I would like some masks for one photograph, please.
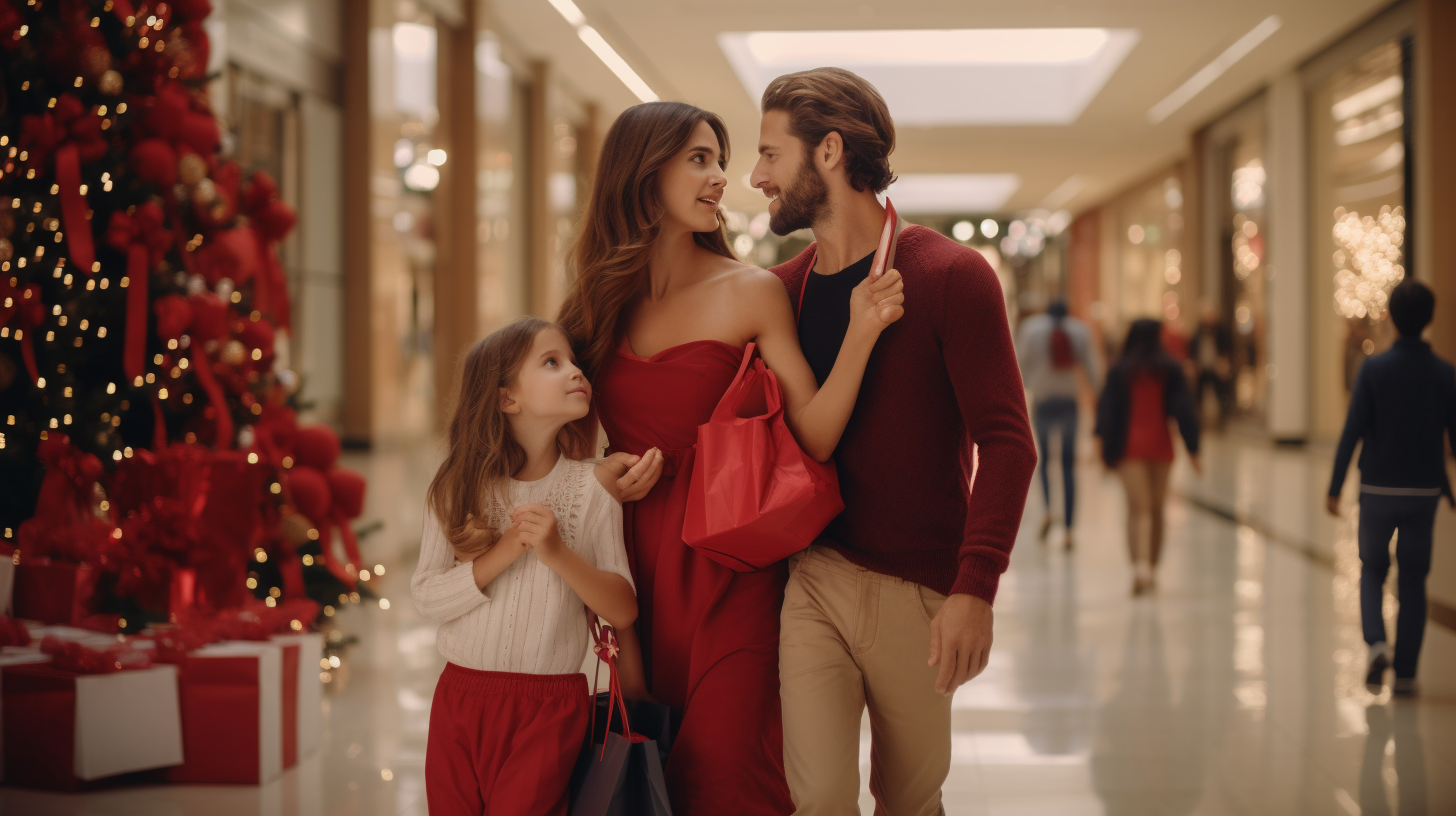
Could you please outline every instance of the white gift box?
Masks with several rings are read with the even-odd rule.
[[[301,633],[275,636],[271,641],[283,647],[285,658],[291,649],[296,649],[296,672],[291,681],[295,684],[296,692],[292,732],[293,742],[291,749],[287,742],[290,730],[285,715],[284,728],[283,763],[285,768],[291,767],[316,752],[320,743],[322,731],[322,689],[319,660],[323,654],[324,641],[322,633]],[[282,682],[289,683],[291,678],[284,676]]]
[[[176,666],[158,665],[151,668],[77,677],[76,750],[76,776],[87,781],[127,772],[172,766],[183,762],[182,738]]]
[[[167,773],[172,781],[220,784],[267,784],[282,774],[282,682],[283,646],[272,642],[231,641],[206,646],[189,654],[180,667],[180,679],[184,762]]]
[[[168,767],[182,763],[183,755],[176,666],[166,665],[101,674],[73,674],[42,666],[33,668],[17,664],[42,662],[45,656],[15,654],[3,656],[5,696],[15,705],[27,706],[26,699],[32,692],[47,698],[74,690],[72,735],[42,739],[50,720],[30,722],[36,711],[28,707],[10,711],[11,727],[6,731],[11,752],[26,748],[25,756],[12,756],[9,765],[25,767],[11,782],[67,790],[86,782],[129,772]],[[53,753],[69,740],[72,749],[65,757]]]

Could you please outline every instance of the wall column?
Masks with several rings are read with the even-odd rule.
[[[343,306],[344,361],[343,398],[340,413],[343,440],[347,445],[366,447],[373,441],[374,405],[374,356],[375,334],[371,329],[374,279],[371,248],[370,181],[369,145],[371,129],[369,102],[369,14],[365,7],[343,15],[343,73],[344,122],[343,133]]]
[[[551,319],[555,315],[547,313],[551,300],[555,227],[549,193],[549,179],[552,145],[552,136],[548,110],[550,67],[544,60],[531,63],[531,80],[527,108],[527,177],[528,224],[529,314]]]
[[[435,193],[438,259],[434,270],[434,374],[436,386],[436,430],[446,429],[457,397],[460,365],[464,354],[479,336],[477,308],[479,288],[476,239],[477,160],[476,71],[474,63],[475,23],[475,3],[464,5],[464,19],[459,27],[441,23],[437,28],[439,40],[438,78],[440,121],[436,136],[448,155]]]
[[[1304,443],[1309,431],[1309,395],[1313,385],[1309,377],[1309,295],[1307,147],[1304,88],[1299,75],[1291,73],[1279,77],[1270,85],[1267,96],[1267,141],[1269,246],[1264,270],[1269,291],[1266,309],[1269,371],[1268,428],[1273,440]]]

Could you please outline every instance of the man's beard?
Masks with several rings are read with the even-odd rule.
[[[776,235],[784,236],[798,230],[810,228],[826,214],[828,206],[828,188],[812,163],[812,156],[806,155],[790,189],[780,189],[779,199],[780,207],[775,215],[771,215],[770,228]]]

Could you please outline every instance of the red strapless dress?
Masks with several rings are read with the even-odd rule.
[[[594,401],[613,450],[641,454],[654,446],[664,451],[663,476],[646,499],[624,505],[626,547],[637,589],[640,613],[637,624],[649,686],[654,697],[682,711],[682,720],[665,771],[672,807],[679,816],[791,814],[794,809],[784,775],[778,665],[780,611],[787,572],[784,565],[754,573],[737,573],[697,553],[681,539],[698,425],[706,422],[738,370],[743,350],[719,341],[694,341],[643,359],[623,350],[614,352],[597,377]]]

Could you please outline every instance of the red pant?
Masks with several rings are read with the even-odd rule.
[[[563,816],[567,813],[569,777],[585,739],[591,703],[583,674],[541,675],[478,671],[448,663],[437,684],[430,717],[425,771],[428,808],[432,816]]]

